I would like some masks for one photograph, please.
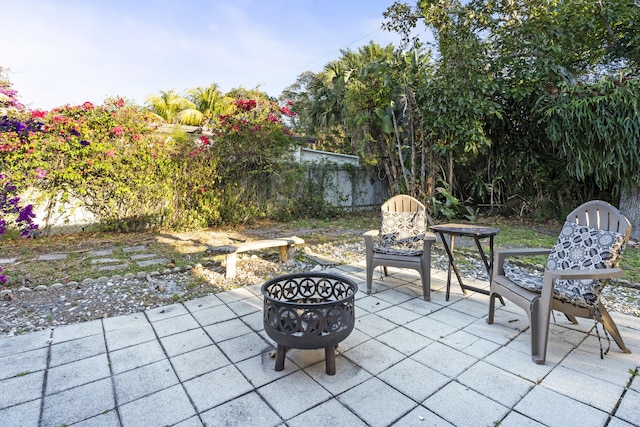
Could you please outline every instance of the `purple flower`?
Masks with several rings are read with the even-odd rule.
[[[23,228],[21,232],[21,236],[28,238],[30,237],[34,237],[39,227],[37,224],[30,223],[27,227]]]
[[[86,146],[90,145],[90,142],[85,140],[81,140],[80,143],[80,144],[82,147],[86,147]]]
[[[0,117],[0,132],[10,132],[14,131],[19,134],[22,139],[27,137],[28,132],[41,132],[43,128],[43,123],[33,120],[28,120],[24,122],[16,119],[13,119],[5,115],[5,116]]]
[[[4,192],[7,194],[12,194],[16,192],[17,188],[16,186],[9,182],[7,182],[4,187]]]
[[[19,211],[18,205],[20,200],[20,198],[18,197],[14,197],[7,200],[6,201],[6,212],[11,213],[15,213]]]
[[[80,132],[78,130],[74,129],[73,129],[69,132],[73,135],[76,136],[80,136]]]
[[[8,226],[8,221],[15,223],[18,227],[23,237],[34,237],[39,226],[32,221],[36,216],[33,210],[33,205],[30,204],[25,206],[20,206],[20,197],[16,196],[17,191],[17,187],[2,175],[0,176],[4,182],[0,182],[0,235],[4,234]],[[5,219],[5,215],[9,216],[9,220]],[[17,215],[17,218],[13,219],[14,215]]]
[[[30,223],[32,218],[35,218],[35,214],[33,212],[33,205],[30,204],[25,206],[20,210],[16,222],[25,222]]]

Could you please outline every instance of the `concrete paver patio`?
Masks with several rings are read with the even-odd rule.
[[[363,264],[339,266],[330,271],[353,278],[361,288],[356,297],[356,329],[338,347],[335,377],[325,374],[324,350],[289,350],[283,372],[274,371],[273,343],[263,330],[260,286],[252,286],[136,314],[70,325],[19,336],[0,338],[0,424],[4,426],[271,426],[331,425],[336,426],[538,426],[640,426],[640,318],[612,313],[632,354],[621,353],[614,342],[609,353],[602,360],[592,321],[582,319],[576,327],[559,315],[551,328],[547,365],[535,365],[530,358],[528,321],[523,311],[508,303],[496,312],[496,324],[487,325],[488,296],[476,292],[464,296],[454,283],[450,301],[445,301],[446,272],[433,269],[431,302],[423,301],[419,277],[411,271],[393,269],[382,281],[377,273],[372,296],[365,293]],[[475,280],[474,287],[487,288],[489,283]]]

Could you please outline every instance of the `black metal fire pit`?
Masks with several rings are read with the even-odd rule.
[[[354,282],[338,275],[323,273],[298,273],[277,277],[264,283],[261,289],[264,299],[264,327],[266,332],[277,344],[275,370],[280,372],[283,368],[286,348],[309,349],[325,348],[326,374],[335,375],[335,347],[352,332],[355,322],[354,297],[358,288]]]

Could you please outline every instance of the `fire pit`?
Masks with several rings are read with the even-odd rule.
[[[264,283],[261,290],[264,297],[264,327],[266,332],[277,344],[275,370],[280,371],[284,369],[285,352],[287,348],[306,349],[325,349],[326,374],[335,375],[335,347],[351,333],[355,323],[354,298],[358,288],[354,282],[341,276],[324,273],[298,273],[277,277]]]

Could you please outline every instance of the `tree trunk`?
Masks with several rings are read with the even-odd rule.
[[[400,194],[399,186],[395,176],[394,171],[391,160],[388,160],[383,162],[384,167],[387,178],[389,185],[390,195],[393,196]]]
[[[633,189],[625,188],[622,193],[620,203],[620,211],[628,218],[632,225],[631,240],[640,241],[640,185],[636,185]]]
[[[420,181],[421,194],[423,200],[431,196],[427,182],[427,161],[426,150],[424,136],[421,132],[419,137],[420,143],[420,157],[421,161],[420,168]]]
[[[404,164],[404,160],[402,148],[402,142],[399,133],[395,114],[392,109],[392,117],[394,132],[395,137],[397,146],[399,163],[400,165],[400,174],[402,175],[405,185],[406,189],[406,193],[414,197],[413,190],[408,181],[406,168]]]
[[[452,195],[455,194],[455,190],[454,185],[455,184],[454,177],[454,168],[453,153],[454,152],[450,151],[447,153],[448,161],[448,177],[447,177],[449,189],[448,190]]]

